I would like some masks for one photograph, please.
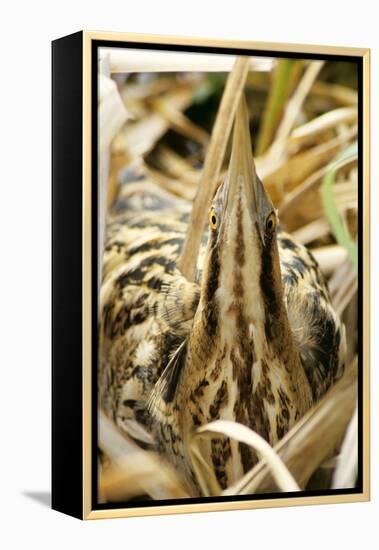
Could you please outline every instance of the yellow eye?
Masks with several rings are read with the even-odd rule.
[[[213,229],[217,229],[218,223],[218,216],[215,210],[211,209],[209,213],[209,223],[211,228]]]
[[[277,220],[275,212],[271,212],[269,216],[267,217],[266,222],[266,232],[270,234],[272,234],[273,233],[275,229],[277,224]]]

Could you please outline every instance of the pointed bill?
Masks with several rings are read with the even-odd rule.
[[[254,161],[252,153],[252,146],[250,134],[248,111],[244,94],[242,94],[237,110],[234,125],[231,158],[228,171],[228,179],[229,187],[228,196],[231,201],[239,186],[243,186],[247,199],[248,203],[252,205],[254,201],[256,184],[256,174]]]
[[[234,124],[231,158],[228,171],[228,206],[229,212],[231,212],[233,203],[241,193],[245,196],[250,215],[253,223],[257,225],[260,236],[263,238],[264,230],[264,223],[267,217],[274,209],[272,202],[256,172],[255,164],[252,151],[252,146],[249,123],[249,116],[245,96],[242,94],[238,107]]]

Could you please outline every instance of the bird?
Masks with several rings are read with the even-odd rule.
[[[186,201],[173,199],[151,183],[128,182],[110,217],[107,229],[100,303],[101,309],[99,356],[99,404],[107,415],[143,447],[154,448],[181,472],[197,495],[199,490],[190,454],[191,440],[197,429],[216,419],[239,422],[255,431],[271,445],[275,445],[343,373],[345,346],[344,326],[333,308],[324,277],[313,255],[281,228],[276,210],[255,169],[246,104],[242,97],[235,117],[231,155],[227,175],[215,193],[197,262],[197,274],[193,282],[186,279],[178,268],[190,214],[190,206]],[[253,450],[226,437],[201,440],[201,455],[213,471],[221,489],[226,488],[254,466],[258,459]]]

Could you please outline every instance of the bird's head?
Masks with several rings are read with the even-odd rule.
[[[242,324],[251,333],[258,329],[258,325],[265,327],[265,337],[275,338],[275,317],[282,309],[282,292],[279,257],[277,243],[277,230],[278,220],[276,210],[256,173],[252,150],[246,105],[243,99],[238,106],[234,128],[231,158],[227,176],[217,191],[209,211],[209,239],[204,265],[200,303],[198,315],[201,313],[204,326],[210,339],[234,339]]]

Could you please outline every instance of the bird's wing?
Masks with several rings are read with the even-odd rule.
[[[315,289],[310,288],[297,292],[290,292],[287,296],[287,311],[294,338],[298,345],[306,373],[311,385],[314,399],[319,399],[336,379],[340,377],[344,369],[345,341],[345,330],[329,302],[324,300]]]
[[[287,307],[288,316],[294,338],[298,345],[306,373],[311,385],[314,399],[319,399],[329,387],[343,373],[346,343],[345,342],[345,329],[332,305],[325,280],[315,259],[305,247],[294,242],[292,238],[282,233],[279,239],[279,246],[285,302]]]

